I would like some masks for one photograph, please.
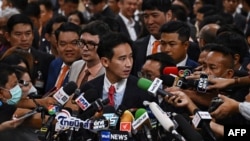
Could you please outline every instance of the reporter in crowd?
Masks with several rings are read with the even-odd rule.
[[[31,54],[33,58],[33,68],[31,73],[31,77],[33,81],[34,86],[37,88],[39,95],[43,95],[45,91],[45,87],[47,79],[48,73],[48,69],[47,65],[54,59],[54,56],[48,54],[40,51],[31,46],[34,38],[34,27],[32,22],[30,18],[24,14],[15,14],[8,19],[7,23],[7,27],[6,38],[12,47],[20,47],[22,50],[27,52]]]
[[[195,114],[195,110],[199,109],[196,104],[192,101],[186,93],[179,91],[172,91],[174,92],[170,92],[174,95],[170,97],[166,96],[165,99],[165,101],[177,107],[183,107],[187,108],[187,109],[190,113],[190,118],[194,118],[193,117]],[[217,140],[223,140],[224,132],[224,127],[221,125],[217,123],[213,120],[211,120],[209,124],[211,129],[216,136]],[[203,134],[202,133],[203,137],[208,138]],[[195,129],[199,131],[201,130],[199,129]]]
[[[3,124],[7,121],[11,121],[13,118],[17,118],[32,110],[30,109],[17,107],[17,105],[20,101],[22,95],[22,91],[18,83],[14,68],[6,64],[1,63],[0,66],[0,78],[1,76],[0,83],[0,99],[2,104],[0,107],[0,114],[1,112],[0,123]],[[36,137],[36,135],[26,134],[24,132],[20,132],[20,129],[16,128],[18,129],[11,129],[0,132],[0,137],[2,141],[9,140],[16,141],[21,140],[25,140],[29,141],[30,140],[34,140]],[[41,114],[35,114],[29,118],[22,120],[17,120],[14,122],[18,123],[12,127],[15,127],[19,125],[26,126],[28,126],[34,128],[40,128],[42,123],[41,116]],[[12,135],[15,134],[15,136]]]

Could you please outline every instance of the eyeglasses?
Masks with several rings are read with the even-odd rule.
[[[78,43],[79,47],[84,48],[82,47],[86,46],[88,50],[93,50],[96,46],[100,45],[92,41],[89,41],[79,40],[79,45]]]
[[[138,71],[140,72],[137,72],[138,77],[140,78],[144,77],[142,78],[150,79],[151,81],[152,75],[144,72]]]
[[[22,85],[20,86],[25,86],[25,87],[29,86],[30,82],[30,81],[21,80],[20,79],[18,83]]]

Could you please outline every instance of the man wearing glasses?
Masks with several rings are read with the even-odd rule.
[[[78,87],[82,85],[86,82],[100,75],[104,74],[105,70],[101,63],[98,55],[96,51],[101,37],[107,33],[110,32],[110,29],[106,23],[99,21],[93,21],[86,25],[81,32],[81,34],[79,42],[80,52],[81,52],[82,60],[77,61],[72,64],[69,76],[69,81],[73,81],[77,83]]]

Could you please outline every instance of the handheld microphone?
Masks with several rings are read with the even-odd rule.
[[[162,84],[162,80],[158,78],[155,78],[155,80],[153,82],[145,78],[140,78],[137,83],[137,86],[142,89],[149,92],[155,96],[156,98],[157,94],[158,94],[162,96],[163,97],[167,96],[166,95],[170,96],[174,95],[161,89],[160,88]]]
[[[80,89],[78,87],[75,91],[73,96],[71,100],[73,104],[74,103],[75,103],[76,98],[80,96],[82,94]]]
[[[91,105],[91,102],[94,102],[98,97],[97,90],[93,89],[91,89],[87,90],[85,93],[79,94],[79,95],[75,100],[75,101],[80,108],[84,111]]]
[[[203,139],[201,135],[192,127],[190,123],[188,123],[188,122],[182,115],[174,113],[172,113],[172,116],[174,120],[178,123],[178,127],[177,129],[181,135],[182,134],[188,141],[203,141]]]
[[[92,117],[96,112],[101,112],[103,109],[104,105],[107,105],[109,103],[109,99],[108,98],[103,100],[99,98],[98,97],[97,90],[93,89],[91,91],[91,89],[85,93],[84,96],[89,103],[91,103],[85,111],[81,111],[81,112],[78,117],[81,119],[85,120]],[[84,102],[83,104],[85,104]]]
[[[204,111],[200,111],[199,109],[195,109],[194,111],[195,115],[192,121],[193,125],[197,128],[201,128],[205,130],[205,131],[209,136],[212,140],[216,141],[216,138],[212,130],[211,129],[209,124],[212,118],[208,112]]]
[[[74,92],[77,88],[77,84],[75,82],[71,81],[69,82],[65,85],[66,86],[60,88],[53,96],[56,100],[56,101],[62,105],[63,105],[70,99],[69,96],[74,93]]]
[[[150,130],[151,128],[152,130],[152,126],[148,115],[147,110],[143,109],[145,108],[141,108],[137,110],[135,114],[135,120],[132,125],[133,127],[133,129],[141,130],[142,127],[145,130],[146,136],[149,141],[152,141],[152,136]]]
[[[132,130],[132,122],[134,121],[134,117],[132,113],[128,110],[125,110],[121,117],[120,118],[120,131],[124,131],[131,132]]]
[[[154,102],[143,101],[143,105],[145,106],[149,106],[150,109],[154,115],[160,123],[165,130],[169,132],[172,132],[173,131],[175,127],[174,124],[167,114],[158,106],[160,105],[158,105]]]
[[[184,137],[179,134],[175,129],[175,124],[173,122],[166,113],[167,112],[165,112],[154,102],[143,101],[143,103],[144,105],[149,107],[152,112],[155,116],[156,118],[164,129],[169,132],[173,134],[175,138],[181,141],[185,141]]]
[[[103,116],[108,120],[109,120],[110,129],[111,128],[115,130],[117,126],[117,123],[119,119],[119,115],[116,114],[116,111],[114,107],[109,105],[105,106],[104,105],[103,112]]]

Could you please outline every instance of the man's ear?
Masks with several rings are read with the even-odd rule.
[[[232,78],[234,75],[234,70],[232,69],[228,69],[227,72],[227,76],[225,77],[229,78]]]
[[[234,65],[238,64],[240,60],[240,55],[239,54],[235,54],[233,60],[234,58]]]
[[[109,59],[106,57],[101,57],[100,60],[103,66],[106,68],[109,66]]]
[[[45,33],[45,38],[47,41],[51,41],[50,38],[51,35],[47,33]]]
[[[186,50],[188,50],[188,48],[190,44],[190,42],[188,41],[186,41],[183,43]]]
[[[4,35],[7,41],[10,42],[10,33],[9,32],[5,32]]]

